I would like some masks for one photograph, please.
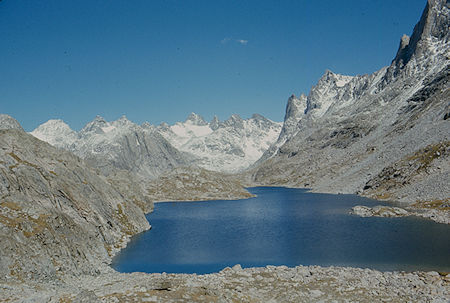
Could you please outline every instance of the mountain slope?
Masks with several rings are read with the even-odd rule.
[[[114,252],[126,243],[130,236],[150,227],[141,208],[151,209],[151,203],[145,199],[138,201],[143,195],[139,187],[134,186],[132,194],[125,186],[130,180],[122,179],[122,189],[114,189],[107,180],[85,164],[81,159],[70,153],[56,148],[31,136],[18,127],[10,128],[0,130],[0,207],[0,281],[22,281],[26,280],[43,281],[57,280],[64,274],[97,274],[102,270],[109,270],[105,265],[109,263]],[[133,200],[125,197],[132,195],[136,198]]]
[[[216,116],[209,124],[200,116],[192,113],[185,122],[179,122],[171,126],[164,124],[157,127],[158,132],[168,140],[169,142],[180,150],[188,153],[198,158],[196,165],[212,171],[227,172],[236,172],[247,168],[262,156],[264,152],[275,142],[281,130],[281,124],[267,119],[260,115],[254,114],[250,119],[243,119],[237,115],[232,115],[228,120],[221,122]]]
[[[218,172],[214,172],[199,168],[185,168],[181,167],[164,174],[157,179],[152,181],[148,186],[148,194],[153,201],[194,201],[217,200],[230,200],[245,199],[254,196],[247,191],[235,177]]]
[[[116,169],[126,170],[143,178],[155,178],[161,174],[178,166],[189,165],[192,161],[192,157],[177,150],[151,127],[145,125],[141,127],[133,123],[124,117],[112,122],[108,122],[101,117],[97,117],[77,133],[61,120],[51,120],[43,124],[31,132],[32,135],[57,147],[71,151],[82,158],[91,165],[101,170],[103,174],[108,175]]]
[[[449,112],[450,101],[449,92],[449,3],[444,0],[433,0],[428,3],[411,37],[404,36],[401,40],[399,49],[391,65],[370,75],[348,77],[327,71],[310,93],[306,99],[306,108],[303,115],[287,110],[285,120],[284,135],[288,140],[280,136],[277,144],[266,152],[261,160],[247,175],[250,184],[271,184],[310,187],[317,191],[359,193],[376,197],[411,202],[421,200],[446,199],[450,198],[448,151],[432,157],[425,170],[404,172],[411,176],[394,187],[378,186],[382,192],[375,192],[373,183],[385,182],[387,169],[425,152],[440,144],[448,147],[450,139]]]

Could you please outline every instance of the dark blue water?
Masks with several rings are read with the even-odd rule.
[[[362,218],[347,214],[351,207],[355,205],[375,206],[381,203],[353,195],[335,195],[310,193],[300,189],[274,188],[251,188],[250,191],[259,197],[251,199],[236,201],[218,201],[179,203],[171,202],[155,204],[155,211],[147,217],[152,226],[151,230],[135,236],[126,248],[113,261],[113,267],[118,271],[127,272],[209,273],[219,271],[225,267],[240,264],[244,267],[275,265],[294,266],[298,265],[347,266],[364,267],[382,270],[427,270],[450,271],[450,226],[414,217],[398,218]]]

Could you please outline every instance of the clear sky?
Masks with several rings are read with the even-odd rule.
[[[245,1],[217,0],[129,0],[0,0],[0,113],[11,114],[29,131],[49,119],[60,118],[77,130],[98,114],[112,121],[124,115],[136,123],[148,122],[155,124],[165,121],[169,123],[184,120],[190,112],[195,112],[210,120],[215,113],[222,121],[235,112],[245,118],[254,113],[259,113],[273,120],[282,121],[287,99],[291,94],[308,93],[327,68],[337,73],[352,75],[371,73],[389,64],[394,57],[402,34],[411,34],[425,6],[427,0],[272,0]]]

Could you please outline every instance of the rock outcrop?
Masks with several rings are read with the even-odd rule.
[[[23,131],[24,131],[22,127],[17,120],[16,120],[10,116],[5,114],[0,114],[0,130],[9,129],[17,129]]]
[[[163,201],[194,201],[217,200],[231,200],[244,199],[253,197],[242,185],[236,177],[222,173],[209,171],[201,168],[189,167],[182,167],[174,170],[161,176],[157,179],[151,182],[148,186],[148,194],[154,202]]]
[[[411,38],[403,37],[398,53],[390,65],[372,74],[352,77],[339,75],[328,70],[306,98],[307,107],[303,115],[296,116],[297,123],[292,122],[292,115],[286,114],[284,129],[289,130],[289,140],[279,139],[280,144],[272,146],[258,163],[247,173],[247,184],[270,185],[283,185],[299,187],[310,187],[315,191],[338,193],[356,193],[376,198],[414,203],[419,200],[429,201],[450,198],[450,166],[448,158],[450,95],[449,79],[450,75],[449,34],[450,7],[447,0],[433,0],[428,2],[420,21],[416,26]],[[428,155],[438,147],[439,152]]]
[[[99,274],[104,271],[111,271],[107,265],[115,251],[123,247],[131,236],[150,227],[140,206],[144,209],[152,208],[149,200],[137,201],[144,196],[136,186],[135,200],[128,198],[130,194],[123,184],[123,191],[113,188],[107,180],[85,164],[83,160],[70,153],[56,148],[31,136],[20,129],[0,130],[0,281],[54,281],[60,279],[62,275]]]

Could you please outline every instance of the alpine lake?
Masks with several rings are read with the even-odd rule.
[[[121,272],[176,273],[195,273],[200,274],[216,272],[239,263],[243,267],[263,267],[269,265],[284,265],[292,267],[298,265],[347,266],[369,268],[384,271],[433,271],[450,272],[450,226],[417,217],[383,218],[377,217],[362,218],[348,213],[354,205],[376,206],[384,203],[354,195],[339,195],[311,193],[306,190],[275,187],[255,187],[248,190],[258,197],[245,200],[227,201],[222,200],[201,202],[171,202],[155,203],[154,212],[146,216],[153,228],[133,237],[128,245],[113,260],[113,268]]]

